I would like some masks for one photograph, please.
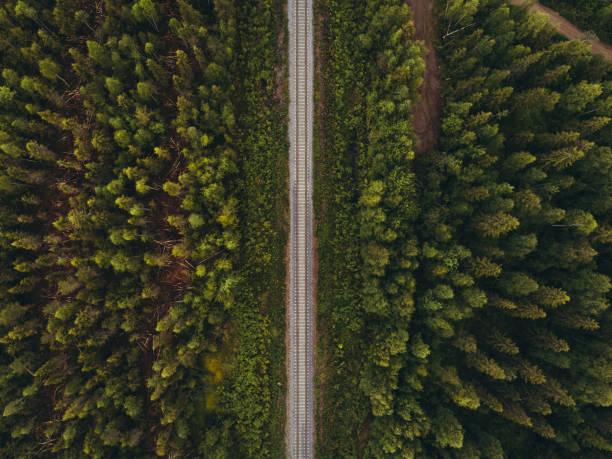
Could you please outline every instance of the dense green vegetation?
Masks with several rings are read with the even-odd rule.
[[[284,0],[175,0],[9,0],[0,5],[0,407],[0,457],[205,457],[209,458],[282,457],[285,407],[284,309],[287,179]],[[317,234],[319,247],[317,453],[319,457],[520,458],[601,458],[612,453],[612,313],[612,65],[591,54],[584,42],[563,41],[546,21],[501,0],[438,0],[438,56],[445,86],[440,147],[415,159],[411,120],[424,69],[422,45],[414,41],[411,13],[403,0],[318,0],[317,9],[318,49],[316,179]],[[609,41],[604,1],[574,2],[574,18],[558,2],[544,2]]]
[[[318,364],[322,372],[319,389],[323,409],[318,414],[320,435],[318,450],[320,457],[349,457],[357,455],[355,440],[367,426],[371,399],[378,409],[383,409],[390,388],[397,385],[399,368],[394,363],[394,356],[406,347],[414,281],[410,274],[416,253],[413,223],[416,217],[415,183],[411,169],[414,141],[410,133],[411,111],[424,72],[420,46],[412,41],[413,28],[408,7],[400,0],[373,0],[366,2],[330,1],[319,3],[320,17],[324,17],[324,40],[321,44],[323,73],[317,87],[325,105],[318,128],[320,142],[315,163],[319,165],[316,203],[323,221],[317,231],[319,246],[318,316],[321,339],[319,345]]]
[[[288,158],[286,88],[286,43],[277,41],[286,26],[282,0],[260,0],[256,2],[244,1],[237,9],[240,48],[239,65],[233,70],[241,82],[236,100],[241,109],[239,120],[238,148],[243,161],[238,186],[241,191],[240,210],[242,224],[241,280],[236,289],[237,301],[232,320],[238,336],[235,342],[234,372],[224,388],[225,405],[231,416],[233,436],[227,437],[229,457],[280,457],[284,456],[285,390],[285,251],[287,241],[287,229],[285,219],[288,205],[287,184]],[[205,457],[212,456],[209,450]]]
[[[281,2],[271,0],[254,5],[240,0],[155,2],[149,1],[20,0],[4,2],[0,9],[1,48],[0,169],[0,344],[0,454],[4,457],[58,456],[65,457],[146,457],[151,455],[225,457],[279,455],[282,418],[282,381],[283,341],[282,320],[284,232],[277,216],[284,206],[282,154],[285,150],[284,116],[274,66],[279,65],[277,34],[282,27]]]
[[[319,197],[321,215],[319,315],[322,323],[323,403],[320,451],[322,457],[539,457],[543,458],[606,457],[612,450],[612,341],[610,334],[612,175],[612,88],[610,64],[590,54],[584,42],[563,41],[547,22],[501,0],[451,0],[438,2],[439,57],[443,72],[445,106],[439,150],[421,155],[411,167],[411,153],[410,130],[401,123],[408,119],[414,92],[394,83],[396,99],[391,104],[378,84],[393,80],[394,71],[376,66],[392,62],[402,69],[409,43],[381,52],[395,34],[388,24],[377,40],[368,40],[383,21],[364,7],[327,2],[326,40],[330,50],[324,63],[325,117],[321,130],[322,190]],[[405,75],[408,89],[418,82],[420,69],[417,55]],[[404,188],[398,200],[393,185],[414,183],[416,178],[418,189]],[[394,21],[408,18],[398,13],[387,16]]]
[[[580,26],[583,30],[594,32],[601,40],[612,44],[612,3],[608,0],[541,0],[541,3],[556,10],[563,16],[572,22]]]
[[[602,457],[612,449],[610,425],[612,346],[609,334],[610,246],[612,163],[612,86],[610,65],[591,55],[582,42],[558,41],[550,25],[496,0],[490,0],[469,11],[466,7],[442,9],[440,23],[445,32],[472,22],[479,25],[439,40],[447,81],[440,151],[422,157],[417,170],[422,181],[421,254],[416,320],[427,327],[425,340],[432,349],[424,400],[441,400],[446,420],[442,429],[432,424],[435,447],[460,447],[468,457],[506,454],[511,457]]]

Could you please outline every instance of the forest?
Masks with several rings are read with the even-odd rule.
[[[414,30],[408,6],[399,0],[370,0],[366,2],[329,1],[319,3],[324,39],[320,45],[323,70],[316,87],[325,107],[318,115],[320,143],[315,151],[315,163],[320,165],[315,190],[315,202],[322,222],[316,231],[319,242],[318,323],[321,337],[317,357],[321,378],[317,395],[321,400],[322,409],[317,416],[319,457],[356,457],[362,445],[355,445],[355,438],[362,438],[363,423],[369,424],[371,419],[370,397],[378,397],[384,381],[397,379],[397,371],[391,359],[407,342],[415,283],[412,273],[418,252],[415,238],[417,210],[416,182],[412,168],[415,144],[411,126],[411,112],[421,83],[424,66],[421,46],[412,40]]]
[[[608,43],[612,44],[612,4],[607,0],[541,0],[541,3],[553,9],[572,22],[580,26],[583,29],[595,33],[599,39]]]
[[[516,458],[604,458],[612,452],[612,341],[610,333],[612,170],[612,65],[593,54],[585,42],[564,40],[546,20],[501,0],[452,0],[436,2],[437,52],[442,72],[444,104],[439,148],[414,158],[415,140],[405,128],[422,78],[422,53],[412,40],[396,40],[413,34],[410,14],[400,1],[329,2],[322,7],[325,55],[318,87],[325,104],[319,128],[321,172],[319,204],[323,222],[319,229],[319,326],[324,337],[319,344],[320,368],[319,457]]]
[[[0,3],[0,358],[0,458],[101,458],[198,457],[222,459],[284,457],[286,419],[285,317],[288,216],[287,53],[286,0],[8,0]],[[416,156],[419,141],[412,124],[424,79],[426,46],[416,38],[412,12],[404,0],[315,0],[315,215],[317,246],[316,456],[322,458],[472,458],[603,459],[612,451],[612,63],[592,54],[586,41],[566,41],[548,21],[504,0],[435,0],[434,43],[443,85],[439,146]],[[542,0],[575,23],[612,43],[612,11],[606,0]]]
[[[272,457],[282,452],[284,373],[284,229],[278,216],[286,205],[284,162],[286,148],[284,91],[276,74],[284,69],[282,3],[275,0],[252,2],[236,0],[155,2],[151,0],[21,0],[3,2],[0,11],[1,82],[0,91],[0,299],[0,457]]]

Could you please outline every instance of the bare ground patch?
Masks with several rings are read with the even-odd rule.
[[[415,30],[415,38],[424,42],[427,52],[424,57],[425,63],[424,81],[420,89],[420,98],[413,111],[413,127],[419,141],[415,154],[420,154],[437,148],[440,128],[441,100],[441,76],[433,44],[433,39],[435,35],[435,22],[433,16],[433,0],[407,0],[408,5],[412,7]]]

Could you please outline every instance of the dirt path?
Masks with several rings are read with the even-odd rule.
[[[424,57],[425,63],[424,81],[420,89],[420,99],[413,111],[413,127],[419,141],[416,151],[416,155],[435,149],[438,142],[440,126],[441,100],[441,77],[433,45],[433,38],[435,34],[435,24],[433,18],[433,6],[434,0],[407,0],[408,5],[412,7],[415,27],[415,38],[424,41],[427,51]]]
[[[561,34],[570,39],[583,39],[584,32],[559,14],[555,11],[536,2],[530,7],[530,11],[544,13],[548,16],[552,24],[556,26]],[[591,45],[593,53],[602,55],[608,60],[612,60],[612,46],[606,44],[598,40],[587,40]],[[511,4],[520,5],[526,2],[525,0],[509,0]]]

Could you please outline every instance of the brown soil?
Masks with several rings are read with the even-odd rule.
[[[584,35],[584,32],[555,11],[536,2],[528,8],[532,12],[537,12],[546,14],[549,18],[551,23],[558,28],[559,33],[570,39],[583,39]],[[590,43],[593,53],[602,55],[606,60],[612,60],[612,46],[606,44],[598,40],[590,40],[585,40]],[[509,0],[511,4],[520,5],[526,2],[525,0]]]
[[[365,420],[359,433],[358,440],[358,450],[363,451],[366,445],[366,442],[369,437],[371,429],[371,423],[373,419],[373,415],[370,413]]]
[[[417,155],[437,148],[440,126],[441,100],[441,77],[433,45],[433,38],[435,34],[435,23],[433,17],[433,6],[434,0],[407,0],[408,5],[412,7],[415,27],[415,38],[424,42],[427,52],[424,57],[425,63],[424,81],[420,89],[420,99],[413,111],[413,128],[419,140],[416,151]]]

